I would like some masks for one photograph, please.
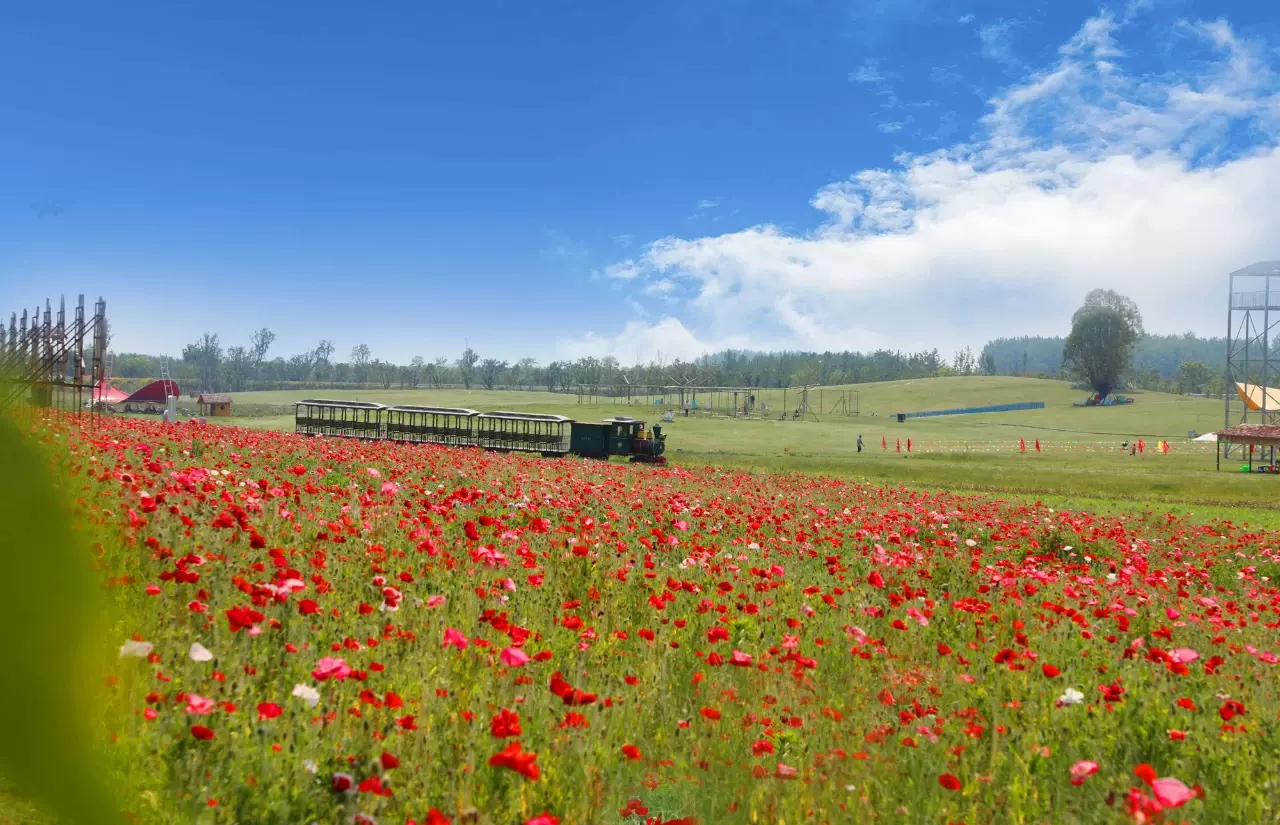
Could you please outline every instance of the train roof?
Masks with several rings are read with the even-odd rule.
[[[560,415],[525,413],[510,411],[493,411],[479,414],[479,418],[490,419],[525,420],[558,423],[572,423],[573,419]]]
[[[358,409],[367,409],[371,410],[382,409],[387,409],[387,406],[374,402],[368,402],[322,399],[306,399],[294,403],[295,407],[304,405],[308,406],[339,407]]]
[[[603,419],[603,423],[610,424],[638,424],[642,425],[645,423],[643,420],[634,418],[629,416],[616,416],[612,418]]]
[[[449,414],[463,416],[474,416],[479,415],[478,411],[466,408],[454,408],[427,406],[409,405],[394,405],[387,408],[390,411],[402,411],[437,414]]]

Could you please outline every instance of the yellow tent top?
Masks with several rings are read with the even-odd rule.
[[[1236,383],[1237,391],[1242,401],[1246,404],[1250,411],[1258,411],[1263,409],[1264,395],[1265,393],[1265,407],[1267,411],[1280,413],[1280,389],[1248,384]]]

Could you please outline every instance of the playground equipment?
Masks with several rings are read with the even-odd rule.
[[[577,386],[577,401],[581,404],[608,404],[657,407],[678,410],[681,417],[690,414],[777,419],[784,413],[787,419],[823,415],[859,415],[859,391],[849,388],[814,385],[795,387],[756,387],[710,386],[687,384],[664,385],[622,384],[583,384]]]

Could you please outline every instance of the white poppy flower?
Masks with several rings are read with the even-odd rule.
[[[297,684],[290,695],[303,699],[309,707],[315,707],[318,703],[320,699],[320,694],[316,689],[308,685],[302,684]]]
[[[128,640],[120,647],[119,654],[119,658],[147,658],[153,650],[153,646],[151,642]]]

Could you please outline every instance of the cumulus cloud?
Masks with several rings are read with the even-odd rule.
[[[1090,287],[1112,287],[1137,299],[1152,330],[1217,332],[1226,286],[1224,274],[1256,260],[1280,257],[1280,214],[1273,206],[1280,183],[1280,86],[1263,46],[1240,38],[1225,21],[1187,24],[1183,47],[1195,49],[1193,70],[1153,78],[1125,73],[1121,36],[1127,21],[1104,14],[1088,20],[1060,50],[1055,62],[992,97],[974,139],[927,154],[900,156],[892,168],[865,170],[819,189],[810,204],[826,218],[812,231],[796,233],[768,224],[716,236],[665,238],[649,244],[642,255],[615,265],[609,273],[636,287],[681,296],[681,310],[655,324],[632,323],[618,338],[620,359],[631,348],[688,352],[741,340],[757,347],[957,347],[1004,335],[1064,333],[1072,310]]]
[[[579,339],[567,339],[557,342],[557,353],[563,358],[601,357],[612,356],[626,364],[655,362],[669,363],[677,359],[688,361],[715,352],[730,348],[746,348],[751,342],[747,336],[735,335],[719,339],[701,338],[685,326],[682,321],[674,317],[665,317],[653,323],[630,321],[618,335],[602,336],[590,333]]]

